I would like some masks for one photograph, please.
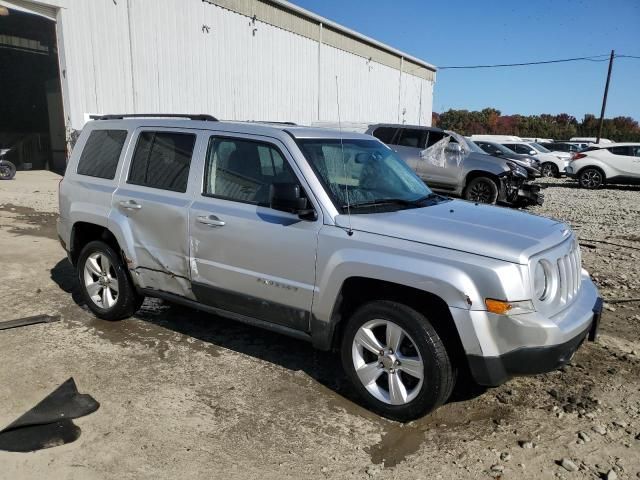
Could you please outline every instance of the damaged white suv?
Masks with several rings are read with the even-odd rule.
[[[367,135],[285,125],[221,122],[205,115],[179,119],[110,115],[88,123],[82,131],[60,186],[59,237],[77,271],[85,303],[100,318],[115,320],[135,314],[145,296],[158,297],[307,340],[317,349],[339,349],[346,374],[369,407],[392,419],[407,420],[422,416],[447,401],[461,369],[482,385],[497,385],[516,375],[546,372],[565,364],[586,338],[595,338],[602,304],[596,289],[582,265],[576,236],[563,223],[517,211],[436,196],[386,145]]]

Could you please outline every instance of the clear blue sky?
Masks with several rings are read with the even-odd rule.
[[[511,63],[607,54],[613,49],[619,54],[640,56],[640,0],[450,0],[446,1],[404,0],[292,0],[295,4],[438,66]],[[441,112],[451,108],[476,110],[494,106],[504,114],[569,113],[580,120],[586,112],[599,116],[608,62],[573,62],[562,64],[479,70],[443,70],[438,72],[434,95],[434,111]],[[640,59],[618,58],[614,63],[606,116],[630,116],[640,121]]]

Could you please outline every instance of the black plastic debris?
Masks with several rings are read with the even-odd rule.
[[[0,322],[0,330],[4,330],[8,329],[21,327],[35,324],[44,323],[51,323],[59,320],[60,316],[40,315],[35,316],[27,317],[8,321]]]
[[[99,404],[91,395],[79,393],[74,380],[70,378],[34,407],[0,432],[0,450],[16,452],[28,452],[61,445],[75,441],[80,436],[81,430],[72,420],[92,413],[99,408]]]

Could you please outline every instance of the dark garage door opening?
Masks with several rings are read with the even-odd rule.
[[[13,162],[19,170],[38,169],[48,169],[63,173],[66,161],[66,145],[55,26],[55,22],[40,16],[0,7],[0,149],[10,149],[5,158]]]

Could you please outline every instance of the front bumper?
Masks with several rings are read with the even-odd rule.
[[[497,357],[486,357],[471,355],[467,356],[472,375],[477,383],[487,386],[497,386],[515,376],[530,375],[545,373],[556,370],[569,362],[575,353],[585,340],[593,341],[597,338],[602,307],[602,301],[599,297],[593,310],[594,314],[592,321],[587,329],[568,341],[557,345],[537,347],[523,347]]]
[[[595,286],[585,271],[583,272],[581,289],[575,300],[562,311],[550,317],[538,312],[516,315],[498,315],[483,311],[468,311],[464,313],[457,309],[451,309],[464,346],[471,374],[477,383],[488,386],[498,386],[514,376],[537,374],[552,371],[567,363],[586,338],[595,341],[602,309],[602,301]]]
[[[567,165],[565,174],[566,172],[567,177],[574,178],[576,177],[576,173],[571,165]]]
[[[529,184],[525,183],[520,186],[518,190],[518,194],[519,200],[523,201],[529,204],[538,205],[542,205],[544,201],[544,194],[541,193],[541,188],[537,185]]]

